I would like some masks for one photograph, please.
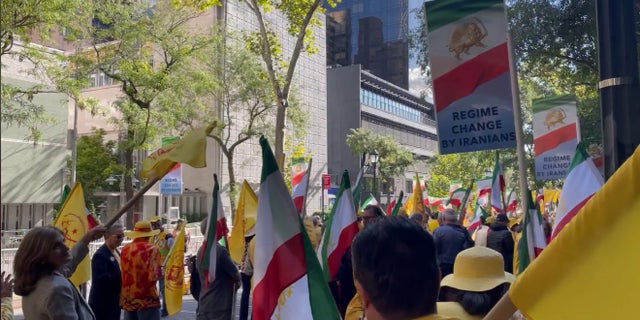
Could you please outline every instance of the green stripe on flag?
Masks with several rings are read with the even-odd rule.
[[[575,104],[576,100],[576,96],[569,94],[565,95],[555,96],[537,99],[532,100],[532,109],[534,113],[547,110],[563,105],[571,104]]]
[[[573,157],[572,161],[568,170],[567,171],[567,176],[573,169],[573,168],[579,165],[583,162],[587,160],[589,157],[589,155],[584,146],[582,142],[579,142],[576,148],[576,152]]]
[[[261,183],[265,181],[269,175],[279,170],[277,163],[269,144],[267,140],[264,136],[260,137],[259,142],[262,148],[262,152],[263,164],[261,175]]]
[[[334,300],[324,275],[315,251],[306,232],[301,232],[304,250],[307,273],[308,286],[311,311],[314,319],[340,320],[341,318]],[[305,230],[304,222],[299,217],[300,230]]]
[[[495,6],[503,6],[503,0],[476,0],[472,1],[466,0],[438,0],[425,3],[425,8],[428,31],[431,32],[443,26],[456,21],[480,11],[488,9]]]
[[[400,191],[397,201],[395,205],[392,210],[391,216],[397,216],[399,211],[402,206],[402,202],[404,195],[404,191]]]

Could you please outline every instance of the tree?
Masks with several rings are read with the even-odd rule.
[[[284,143],[286,122],[293,77],[300,54],[304,51],[312,55],[317,49],[314,45],[314,38],[311,28],[322,24],[323,16],[316,14],[324,11],[321,4],[325,3],[330,6],[335,6],[340,0],[303,0],[291,1],[269,0],[244,0],[256,19],[260,30],[247,39],[253,51],[260,54],[263,58],[277,107],[275,127],[275,136],[274,151],[280,167],[284,168]],[[276,32],[271,28],[265,18],[265,13],[273,10],[277,9],[286,17],[288,34],[295,38],[295,44],[289,57],[285,58]]]
[[[275,107],[266,73],[257,56],[245,48],[238,35],[213,31],[217,35],[212,44],[198,53],[199,64],[185,70],[185,76],[192,85],[180,87],[170,93],[172,100],[181,97],[191,100],[183,102],[200,105],[212,101],[216,101],[218,106],[216,110],[201,108],[196,108],[189,112],[201,112],[196,118],[203,119],[208,119],[216,124],[214,130],[209,134],[217,143],[227,162],[227,170],[229,181],[229,198],[231,208],[235,208],[238,189],[235,172],[235,151],[240,146],[251,139],[264,134],[272,128],[271,121]],[[165,95],[161,101],[169,96]],[[220,57],[212,60],[211,57]]]
[[[181,71],[193,64],[197,64],[196,54],[212,43],[212,35],[207,33],[193,33],[191,22],[202,13],[189,6],[195,1],[159,1],[151,7],[144,1],[124,2],[117,0],[91,2],[96,22],[88,26],[82,21],[86,36],[94,41],[91,49],[80,52],[74,56],[73,62],[90,70],[99,70],[119,83],[122,95],[114,105],[122,115],[114,120],[120,125],[125,134],[120,146],[123,151],[125,163],[124,183],[127,200],[133,196],[133,187],[132,174],[134,170],[133,151],[144,146],[158,134],[166,133],[172,130],[180,132],[193,125],[196,117],[181,117],[195,114],[194,107],[175,95],[174,91],[181,92],[180,87],[192,85]],[[127,227],[133,227],[133,207],[127,212]],[[157,103],[164,94],[163,104]]]
[[[83,136],[78,139],[77,170],[77,180],[82,182],[87,207],[95,207],[97,199],[94,195],[95,191],[100,190],[110,190],[112,187],[105,181],[111,176],[115,174],[121,174],[123,169],[118,160],[117,142],[113,141],[103,141],[106,133],[103,129],[94,129],[90,135]],[[71,161],[69,160],[69,167]]]
[[[396,176],[403,175],[406,169],[409,165],[413,164],[414,160],[412,154],[394,140],[392,137],[376,134],[364,128],[350,129],[351,133],[347,135],[346,140],[347,145],[357,154],[361,154],[375,150],[378,152],[379,156],[377,167],[380,173],[380,181],[390,186],[393,185],[392,181]],[[390,187],[386,192],[388,196],[387,203],[390,203],[390,194],[395,191]]]
[[[87,85],[87,78],[80,76],[70,66],[66,55],[60,51],[50,50],[46,46],[59,46],[62,43],[55,43],[51,36],[60,31],[64,31],[64,41],[75,41],[80,31],[74,25],[75,21],[89,20],[90,13],[83,1],[75,0],[8,0],[1,3],[2,10],[0,32],[0,54],[4,68],[7,61],[19,63],[24,75],[31,78],[40,84],[22,86],[3,81],[1,85],[2,124],[25,127],[31,131],[29,138],[37,142],[41,136],[38,126],[53,121],[47,115],[43,106],[33,101],[37,94],[63,93],[76,102],[80,109],[90,108],[95,112],[96,101],[92,99],[82,99],[79,89]],[[33,41],[45,46],[34,45]]]

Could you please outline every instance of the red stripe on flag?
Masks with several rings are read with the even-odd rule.
[[[227,235],[229,232],[229,230],[226,223],[226,218],[222,218],[222,219],[217,220],[216,225],[216,240],[218,240],[223,237]]]
[[[304,196],[300,196],[293,198],[293,200],[295,207],[298,212],[301,212],[304,202]]]
[[[332,251],[327,258],[328,260],[327,265],[329,269],[329,275],[332,279],[336,274],[338,270],[342,256],[347,248],[349,248],[355,236],[359,230],[357,221],[355,221],[344,228],[340,234],[338,241],[338,244],[335,250]]]
[[[391,201],[388,205],[386,211],[387,216],[390,216],[396,203],[396,201],[395,199]]]
[[[539,137],[534,140],[534,149],[536,155],[540,155],[545,152],[551,150],[555,148],[560,144],[570,140],[577,139],[577,130],[576,123],[571,123]]]
[[[300,182],[306,173],[306,171],[300,171],[299,173],[295,174],[292,178],[292,186],[294,186],[300,183]]]
[[[565,216],[561,218],[553,229],[552,231],[551,240],[553,240],[557,235],[572,219],[595,193],[590,195],[584,199],[565,214]]]
[[[277,305],[280,294],[285,289],[306,274],[306,264],[303,243],[302,234],[298,233],[290,239],[285,242],[276,249],[267,267],[263,277],[254,289],[253,296],[253,309],[252,314],[254,320],[269,320]]]
[[[453,102],[470,94],[475,91],[477,87],[509,71],[509,66],[507,46],[506,42],[487,51],[464,63],[452,70],[435,79],[433,84],[435,91],[435,105],[438,112],[446,108]]]

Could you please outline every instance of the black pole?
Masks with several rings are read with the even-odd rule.
[[[375,199],[379,202],[380,200],[378,199],[377,190],[376,170],[376,162],[373,162],[373,194]]]
[[[638,56],[636,38],[636,28],[634,0],[596,0],[596,8],[598,39],[599,67],[599,84],[603,134],[605,179],[608,179],[615,171],[633,152],[640,143],[640,126],[637,122],[640,118],[640,88],[638,78]]]

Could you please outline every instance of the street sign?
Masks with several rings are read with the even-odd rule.
[[[327,189],[330,188],[331,182],[331,176],[328,174],[322,174],[322,185],[323,189]]]

